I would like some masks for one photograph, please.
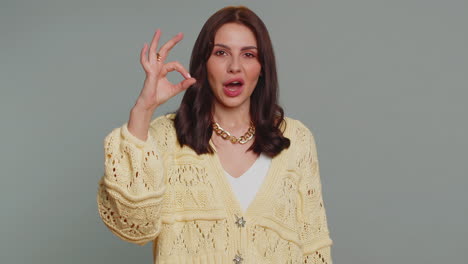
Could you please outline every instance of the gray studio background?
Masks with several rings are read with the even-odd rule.
[[[245,4],[254,10],[266,23],[273,41],[278,63],[282,104],[288,116],[301,120],[314,132],[317,142],[324,196],[333,244],[332,253],[334,264],[467,263],[468,253],[468,149],[468,76],[468,1],[398,0],[387,1],[365,0],[320,0],[299,2],[277,1],[114,1],[109,0],[53,1],[2,0],[0,4],[1,172],[0,263],[152,263],[151,242],[144,247],[121,241],[106,228],[98,216],[96,202],[97,183],[103,172],[103,140],[108,133],[128,120],[129,112],[141,90],[144,78],[139,62],[139,54],[144,42],[149,42],[156,27],[162,28],[164,42],[180,31],[185,33],[185,39],[173,49],[169,60],[179,60],[187,67],[192,46],[205,20],[214,12],[227,5]],[[182,96],[178,96],[156,111],[154,117],[176,109]],[[179,81],[179,76],[173,73],[172,80]]]

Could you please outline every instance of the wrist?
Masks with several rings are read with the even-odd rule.
[[[139,119],[142,119],[147,120],[151,118],[155,110],[147,109],[138,104],[135,104],[131,110],[130,112],[131,116],[135,117],[139,117]]]
[[[133,112],[135,112],[139,114],[148,114],[152,115],[156,109],[159,105],[156,105],[151,107],[144,103],[142,99],[138,98],[135,103],[131,110]]]

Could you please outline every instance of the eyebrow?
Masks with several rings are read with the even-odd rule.
[[[257,47],[253,46],[244,46],[246,47],[242,47],[241,50],[242,51],[252,49],[257,49]],[[225,48],[230,50],[232,49],[228,46],[223,44],[214,44],[214,46],[217,46]]]

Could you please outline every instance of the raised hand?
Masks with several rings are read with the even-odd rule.
[[[137,100],[130,113],[128,124],[128,128],[129,132],[144,141],[146,141],[152,116],[157,107],[164,103],[169,99],[189,87],[197,81],[193,78],[191,78],[187,70],[178,62],[172,62],[164,63],[167,57],[169,52],[183,37],[182,33],[178,34],[162,46],[158,53],[157,50],[158,42],[161,34],[159,28],[154,35],[150,47],[145,43],[141,51],[140,61],[146,74],[143,88]],[[178,71],[185,79],[179,83],[175,84],[171,83],[166,77],[168,73],[173,71]]]
[[[158,42],[162,32],[158,29],[155,33],[148,51],[148,46],[146,42],[141,50],[140,61],[142,66],[146,74],[146,77],[143,88],[138,98],[135,106],[146,111],[152,112],[160,105],[180,92],[186,89],[196,82],[196,81],[180,63],[176,61],[165,63],[165,61],[171,49],[183,38],[183,34],[179,33],[163,45],[157,53]],[[166,77],[168,73],[173,71],[177,71],[186,79],[176,84],[171,83]]]

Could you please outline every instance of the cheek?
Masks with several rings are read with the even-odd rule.
[[[212,62],[208,61],[207,64],[207,74],[208,80],[211,86],[212,85],[216,82],[216,78],[215,80],[217,74],[216,73],[216,69],[213,64]]]
[[[221,63],[214,60],[208,60],[207,63],[207,71],[209,78],[216,79],[216,78],[220,78],[220,74],[222,73],[222,67],[223,65]]]
[[[248,66],[248,71],[247,71],[249,74],[249,78],[254,79],[258,78],[261,72],[261,66],[259,62],[255,62],[257,63],[253,63]]]

